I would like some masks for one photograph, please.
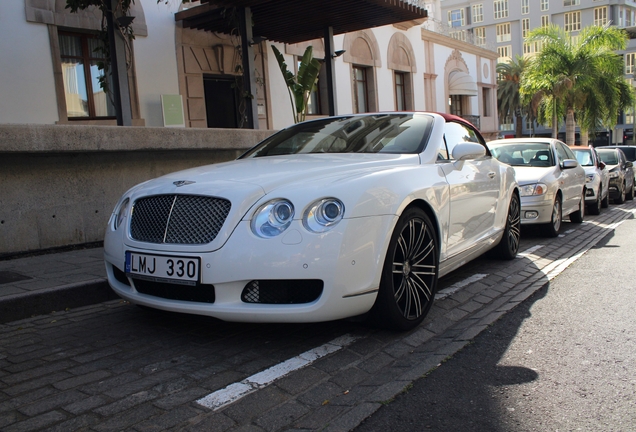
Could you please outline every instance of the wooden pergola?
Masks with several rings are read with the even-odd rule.
[[[175,21],[182,21],[183,27],[213,32],[229,34],[237,30],[235,24],[238,20],[238,30],[242,41],[244,81],[245,91],[251,94],[255,84],[252,44],[255,36],[272,41],[291,44],[319,38],[324,38],[325,59],[329,114],[335,115],[336,100],[335,89],[333,36],[369,28],[426,18],[428,13],[421,7],[418,0],[242,0],[235,1],[222,0],[201,0],[201,5],[180,12],[175,15]],[[258,128],[256,104],[248,98],[248,127]],[[237,20],[227,19],[232,12]]]

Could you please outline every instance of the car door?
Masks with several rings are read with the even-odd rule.
[[[618,153],[619,157],[619,163],[621,170],[625,172],[625,189],[628,193],[631,189],[633,184],[634,178],[633,167],[632,169],[633,164],[628,164],[628,160],[625,155],[623,151],[619,149]]]
[[[600,174],[601,181],[602,187],[602,194],[601,198],[604,198],[609,192],[609,173],[607,168],[600,158],[596,150],[592,147],[592,152],[594,156],[595,164]]]
[[[563,214],[565,215],[577,210],[579,206],[585,181],[584,172],[583,168],[579,166],[569,169],[563,169],[563,160],[572,159],[576,161],[576,157],[566,145],[559,141],[554,144],[558,158],[558,165],[561,171],[560,180],[560,185],[563,195]]]
[[[439,163],[443,165],[443,170],[450,187],[450,205],[449,228],[447,242],[447,250],[449,257],[459,253],[474,245],[479,240],[493,233],[501,179],[498,162],[491,156],[483,139],[476,131],[461,123],[451,121],[446,123],[445,130],[444,144],[440,152]],[[453,159],[452,152],[454,147],[461,142],[479,143],[486,148],[486,156],[473,160],[457,161]]]

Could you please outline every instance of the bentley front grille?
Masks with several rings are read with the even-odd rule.
[[[221,198],[190,195],[158,195],[140,199],[136,201],[132,210],[130,233],[132,238],[139,241],[153,243],[184,244],[206,244],[211,242],[215,239],[227,217],[231,207],[230,201]]]

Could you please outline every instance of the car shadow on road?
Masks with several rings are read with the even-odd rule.
[[[550,286],[547,276],[543,275],[534,284],[541,288],[474,338],[468,345],[444,361],[424,377],[416,381],[411,388],[384,406],[359,426],[356,431],[400,430],[401,432],[429,430],[440,431],[480,431],[499,432],[523,429],[515,423],[503,401],[508,387],[524,384],[537,380],[538,373],[522,364],[512,365],[499,365],[525,320],[532,319],[532,306],[546,295]],[[539,271],[529,258],[520,258],[509,264],[534,272]],[[450,342],[441,334],[437,341],[431,341],[438,344],[437,352],[443,351],[442,344]]]

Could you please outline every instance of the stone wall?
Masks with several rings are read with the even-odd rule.
[[[109,216],[122,193],[136,184],[155,177],[186,168],[232,160],[274,131],[268,130],[110,127],[53,125],[0,125],[0,256],[23,252],[101,241]]]

